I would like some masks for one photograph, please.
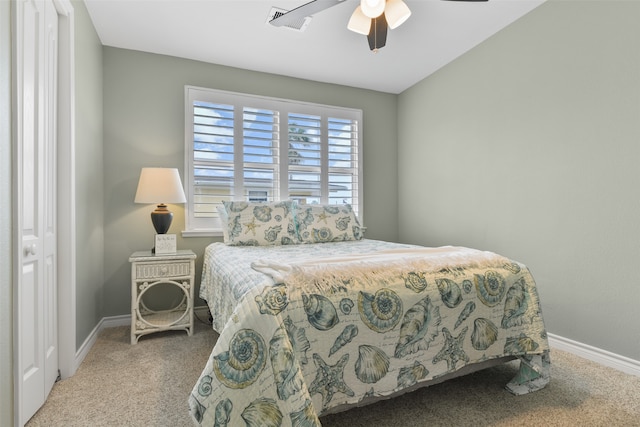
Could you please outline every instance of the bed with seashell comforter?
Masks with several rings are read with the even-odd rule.
[[[304,245],[243,247],[214,243],[206,249],[200,296],[207,301],[214,318],[213,328],[220,334],[207,364],[189,398],[190,414],[198,424],[206,426],[320,426],[319,416],[391,397],[413,389],[507,360],[520,359],[519,374],[505,387],[513,394],[523,394],[543,388],[549,381],[549,349],[536,286],[528,269],[522,264],[493,253],[460,247],[430,248],[365,239],[354,241]]]

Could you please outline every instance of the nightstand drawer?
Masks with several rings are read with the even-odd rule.
[[[191,273],[191,265],[189,261],[184,262],[168,263],[157,264],[159,263],[151,263],[147,264],[141,263],[137,264],[135,270],[136,280],[154,278],[161,278],[180,277],[189,276]]]

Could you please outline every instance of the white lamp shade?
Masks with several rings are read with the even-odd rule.
[[[358,6],[353,13],[349,21],[348,25],[348,29],[355,32],[366,36],[369,34],[371,25],[371,19],[364,14],[360,6]]]
[[[186,199],[178,170],[175,168],[142,168],[138,185],[135,197],[135,203],[157,204],[172,203],[185,203]]]
[[[375,18],[381,15],[385,10],[385,0],[361,0],[361,8],[364,15],[370,18]]]
[[[385,15],[389,28],[393,29],[396,28],[403,23],[409,18],[411,14],[410,10],[404,1],[400,0],[388,0],[386,6]]]

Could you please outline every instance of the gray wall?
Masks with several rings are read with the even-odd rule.
[[[149,215],[154,206],[133,204],[140,169],[145,166],[176,167],[182,172],[184,168],[184,84],[355,108],[364,109],[364,220],[369,237],[390,240],[397,240],[397,183],[396,120],[397,96],[389,94],[290,78],[134,51],[105,47],[103,52],[104,80],[104,224],[105,256],[104,315],[109,316],[130,313],[130,266],[128,259],[132,252],[152,248],[154,232]],[[184,210],[182,204],[170,208],[175,214],[170,233],[178,234],[178,247],[193,249],[198,255],[196,277],[199,284],[204,247],[217,238],[181,238],[180,233],[184,228]]]
[[[75,23],[75,39],[76,61],[75,65],[76,141],[75,151],[76,179],[76,344],[78,349],[104,315],[103,301],[104,271],[104,235],[103,230],[104,194],[103,133],[103,79],[102,46],[91,21],[83,1],[74,1]]]
[[[11,47],[10,2],[0,1],[0,426],[8,426],[12,424],[13,405],[12,338],[12,262],[11,240],[12,229],[11,176],[12,164],[11,159],[12,153],[11,144]]]
[[[640,25],[640,2],[620,1],[550,1],[428,78],[399,96],[399,236],[402,241],[432,245],[455,244],[491,250],[527,263],[538,283],[548,332],[640,361],[640,285],[637,267],[640,250],[640,167]]]

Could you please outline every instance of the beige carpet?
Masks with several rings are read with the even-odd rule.
[[[513,396],[502,388],[516,374],[516,361],[372,405],[321,418],[324,427],[454,426],[640,426],[640,379],[560,351],[552,351],[552,381],[545,389],[525,396]],[[141,339],[138,345],[129,345],[129,327],[110,328],[103,332],[75,375],[55,385],[47,402],[26,426],[168,426],[194,426],[188,414],[187,398],[207,360],[217,336],[206,324],[198,323],[193,338],[180,331],[151,335]]]

